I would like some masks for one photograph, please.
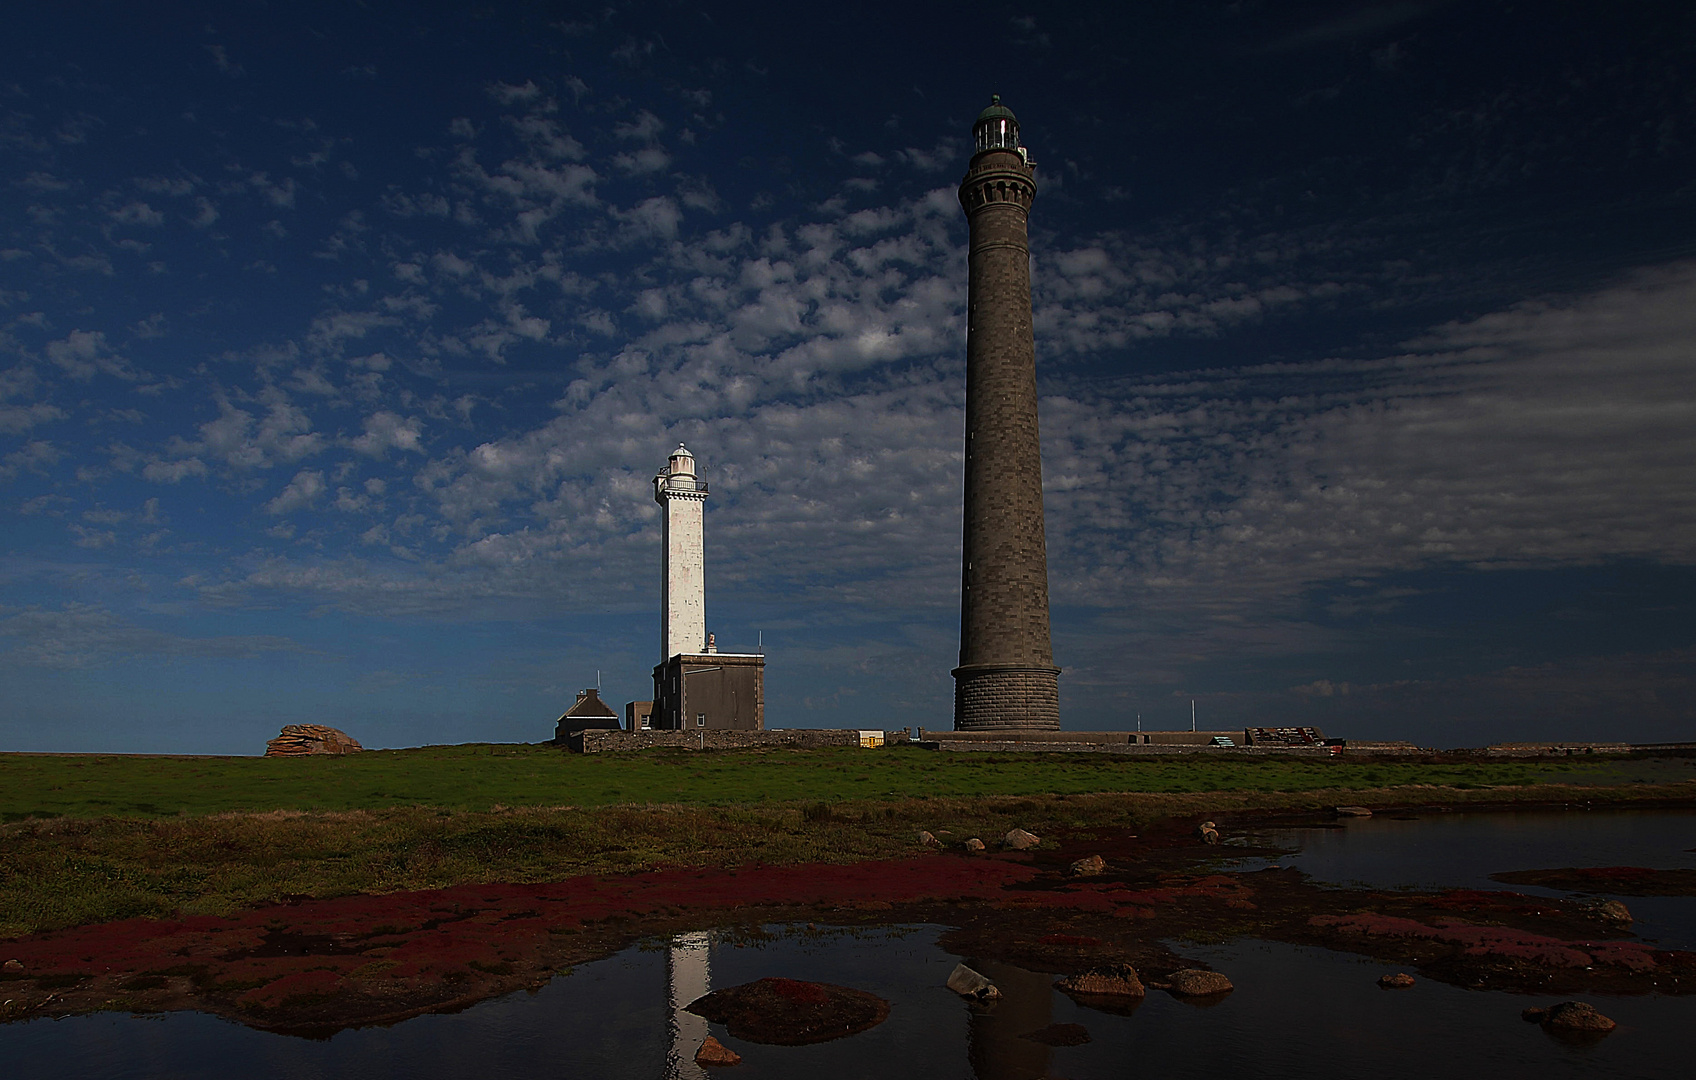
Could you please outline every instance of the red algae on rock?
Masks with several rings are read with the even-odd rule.
[[[776,1045],[804,1045],[833,1040],[862,1032],[883,1022],[889,1015],[889,1002],[873,994],[848,987],[783,978],[763,978],[747,984],[716,990],[690,1003],[686,1009],[715,1023],[723,1023],[731,1036],[751,1042]]]

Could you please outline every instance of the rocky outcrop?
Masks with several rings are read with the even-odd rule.
[[[1553,1031],[1576,1034],[1604,1034],[1616,1028],[1616,1022],[1602,1014],[1587,1002],[1567,1001],[1545,1008],[1527,1008],[1522,1013],[1522,1018],[1529,1022],[1536,1022]]]
[[[1372,809],[1356,805],[1336,806],[1333,811],[1337,817],[1346,817],[1369,818],[1373,816]]]
[[[818,1043],[855,1034],[880,1024],[889,1014],[889,1002],[873,994],[848,987],[783,978],[763,978],[750,983],[713,991],[689,1004],[686,1010],[710,1021],[725,1024],[730,1036],[751,1042],[776,1045],[802,1045]]]
[[[358,741],[336,728],[313,724],[291,724],[283,726],[278,737],[269,741],[264,757],[279,756],[341,755],[360,752],[364,749]]]
[[[1005,849],[1023,851],[1040,845],[1040,837],[1025,830],[1016,828],[1008,832],[1001,843]]]
[[[1234,989],[1233,984],[1226,976],[1218,972],[1199,969],[1184,969],[1173,973],[1167,983],[1167,987],[1173,994],[1189,997],[1203,997],[1226,993]]]
[[[696,1064],[703,1066],[732,1066],[741,1063],[741,1056],[723,1045],[714,1037],[709,1034],[695,1055]]]
[[[1133,967],[1125,964],[1113,964],[1095,967],[1083,972],[1068,976],[1056,982],[1054,986],[1069,995],[1088,997],[1140,998],[1146,995],[1146,989]]]
[[[1619,900],[1595,899],[1579,903],[1580,909],[1589,916],[1602,921],[1625,925],[1632,923],[1634,919],[1628,907]]]
[[[988,1001],[1000,998],[1001,994],[991,981],[981,974],[963,964],[958,964],[946,981],[947,987],[962,996],[981,1001]]]
[[[1105,869],[1105,861],[1100,855],[1096,854],[1079,859],[1071,863],[1068,868],[1068,874],[1072,876],[1094,876],[1103,873]]]

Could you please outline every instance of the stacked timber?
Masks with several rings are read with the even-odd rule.
[[[300,756],[330,754],[335,755],[361,752],[363,748],[359,742],[342,731],[329,726],[310,724],[291,724],[283,726],[278,737],[268,741],[265,756]]]

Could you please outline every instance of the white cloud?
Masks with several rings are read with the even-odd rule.
[[[158,227],[164,223],[164,214],[154,209],[146,202],[136,201],[110,212],[110,218],[122,224],[140,225],[146,227]]]
[[[84,382],[91,380],[96,374],[105,374],[125,380],[134,380],[140,377],[127,363],[110,348],[103,331],[85,331],[78,329],[71,332],[66,338],[50,342],[46,346],[47,357],[72,378]]]
[[[301,470],[289,483],[280,494],[266,505],[266,512],[273,515],[288,514],[312,505],[327,489],[323,472],[312,470]]]
[[[422,426],[418,418],[404,418],[393,412],[381,411],[365,419],[365,432],[351,441],[352,447],[360,453],[380,458],[390,449],[422,453],[424,448],[420,445]]]

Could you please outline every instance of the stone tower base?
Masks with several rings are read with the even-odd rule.
[[[1058,667],[999,665],[985,665],[957,667],[952,673],[956,680],[955,709],[955,731],[1003,730],[1059,730]]]

